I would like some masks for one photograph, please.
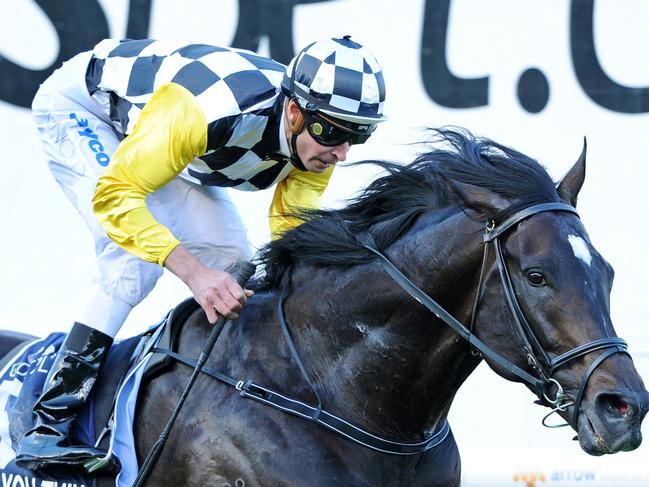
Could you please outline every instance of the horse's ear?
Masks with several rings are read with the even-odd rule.
[[[576,207],[578,194],[584,182],[585,177],[587,144],[585,136],[581,154],[576,162],[564,177],[558,185],[557,190],[561,198],[569,202],[574,207]]]
[[[481,187],[452,180],[448,180],[449,185],[452,189],[464,203],[468,207],[477,211],[483,215],[490,217],[503,211],[511,206],[510,202],[493,192]]]

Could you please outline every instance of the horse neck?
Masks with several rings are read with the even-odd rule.
[[[480,361],[469,353],[468,345],[459,336],[410,297],[389,278],[378,262],[346,269],[298,267],[293,275],[292,292],[285,305],[286,317],[307,369],[323,402],[323,407],[373,431],[380,431],[402,440],[417,440],[444,420],[456,391]],[[468,324],[477,285],[481,254],[479,232],[467,233],[467,217],[458,214],[434,226],[424,218],[387,252],[393,262],[417,284],[459,320]],[[475,236],[475,245],[466,244]]]

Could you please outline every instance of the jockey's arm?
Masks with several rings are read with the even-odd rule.
[[[145,106],[131,134],[120,143],[105,174],[99,178],[93,200],[93,209],[110,238],[126,250],[146,261],[157,263],[165,266],[185,282],[205,311],[210,322],[215,323],[218,317],[216,312],[233,319],[245,300],[246,294],[231,276],[225,272],[205,267],[188,251],[180,243],[168,228],[156,221],[146,205],[146,197],[172,180],[196,157],[205,153],[207,142],[207,123],[204,113],[192,94],[179,84],[171,83],[158,89]]]
[[[269,222],[272,238],[275,239],[288,230],[300,224],[302,220],[292,215],[303,209],[319,209],[322,197],[332,175],[335,166],[331,166],[321,173],[299,171],[295,168],[292,169],[287,178],[277,184],[269,210]]]

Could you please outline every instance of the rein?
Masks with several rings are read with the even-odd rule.
[[[484,249],[482,268],[469,329],[446,311],[433,299],[413,283],[378,249],[372,236],[367,232],[362,233],[357,237],[362,246],[380,258],[381,265],[389,276],[412,297],[432,312],[477,350],[481,356],[494,362],[526,383],[536,393],[540,404],[548,404],[553,407],[552,411],[544,417],[542,422],[545,427],[557,427],[566,426],[570,424],[550,425],[546,423],[547,418],[553,414],[574,405],[572,423],[576,430],[579,411],[588,381],[595,370],[605,359],[616,353],[627,353],[627,344],[623,339],[616,337],[606,337],[579,346],[552,359],[546,353],[533,331],[519,305],[505,262],[499,238],[519,222],[538,213],[550,211],[568,212],[578,216],[576,209],[568,204],[560,203],[547,203],[530,206],[519,211],[497,226],[493,220],[487,223],[483,239]],[[524,343],[522,347],[528,363],[539,377],[533,376],[489,347],[471,332],[482,292],[483,275],[490,246],[493,247],[504,293],[507,303]],[[592,362],[582,378],[581,384],[574,402],[570,402],[562,386],[552,376],[558,368],[575,359],[600,349],[607,349]],[[555,389],[554,398],[549,397],[551,389]]]

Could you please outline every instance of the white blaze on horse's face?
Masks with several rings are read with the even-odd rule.
[[[586,263],[586,265],[590,266],[592,261],[592,256],[590,252],[586,243],[582,237],[575,235],[569,235],[568,239],[572,247],[574,255],[579,259]]]

